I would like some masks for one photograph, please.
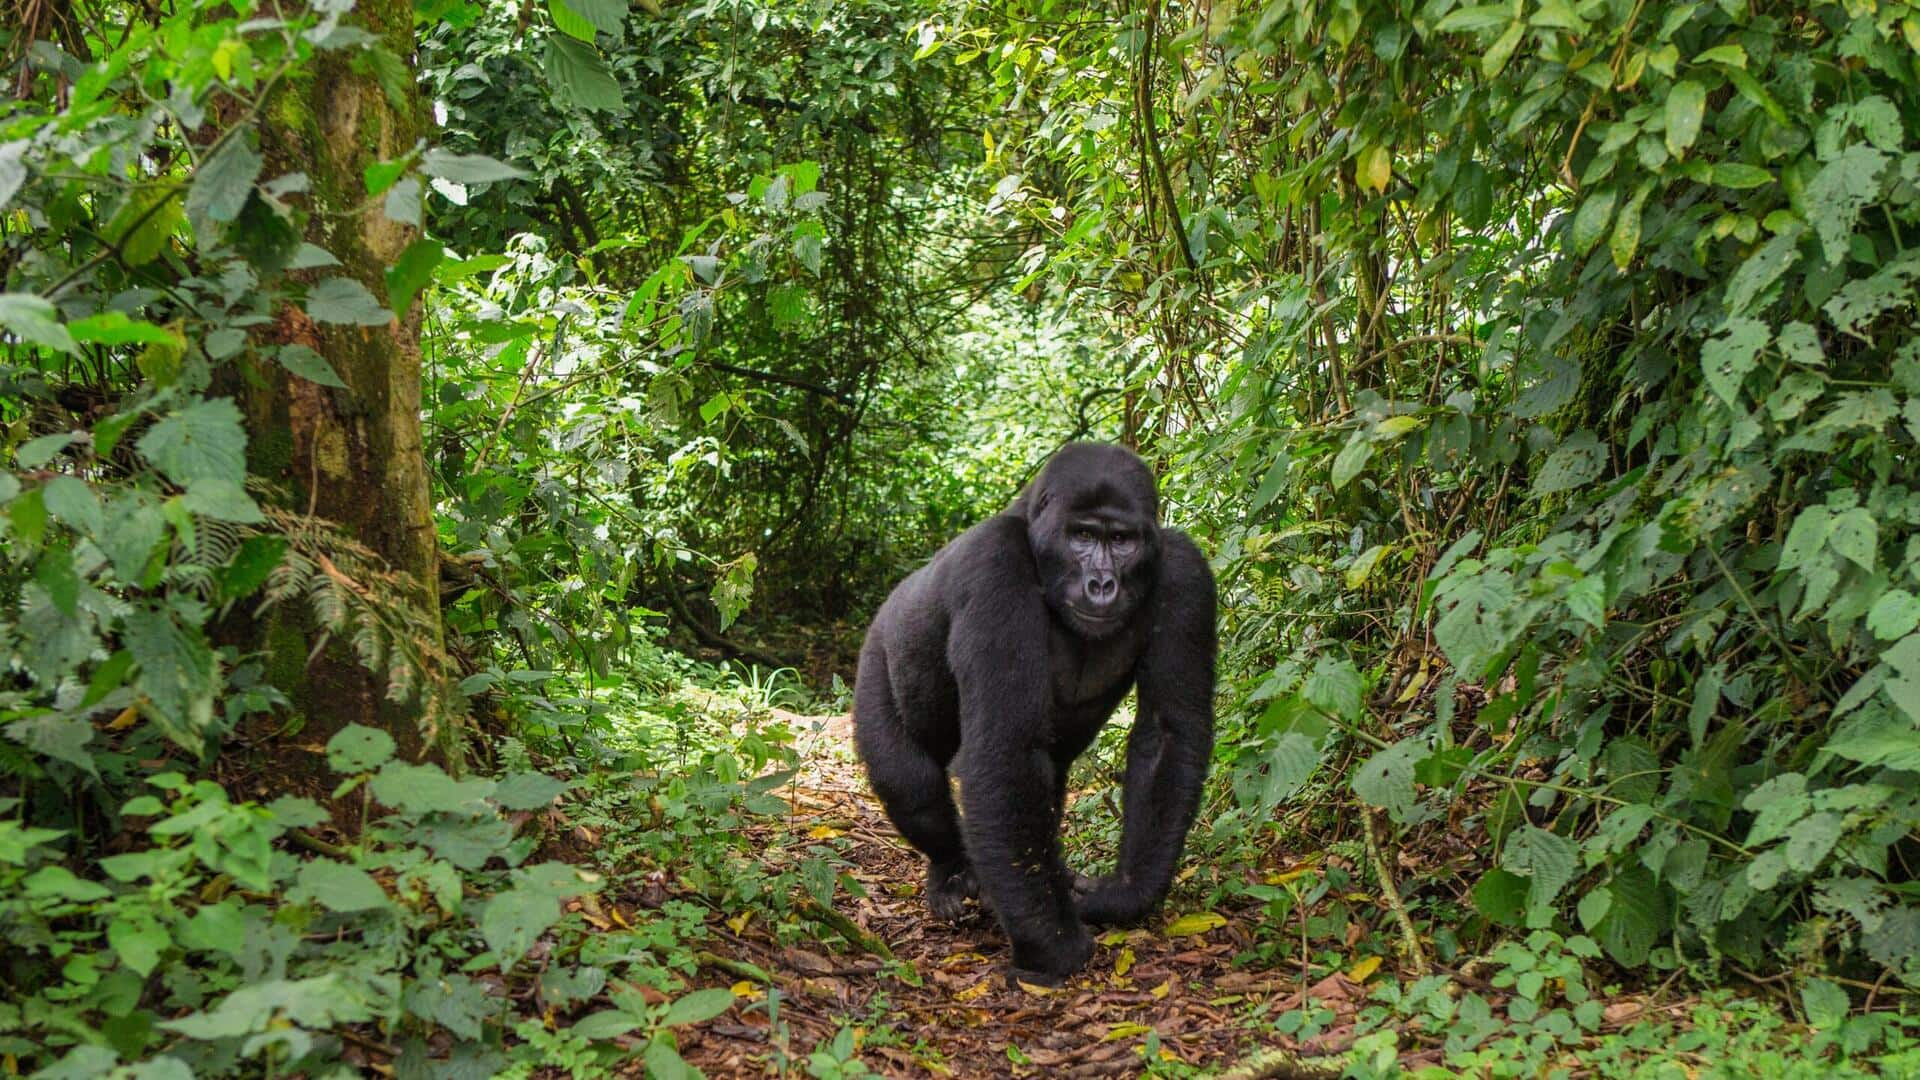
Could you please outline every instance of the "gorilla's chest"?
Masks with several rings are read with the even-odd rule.
[[[1049,644],[1049,665],[1054,704],[1067,711],[1096,706],[1109,708],[1126,692],[1134,676],[1144,643],[1144,635],[1129,628],[1109,639],[1089,641],[1059,626],[1051,628]]]

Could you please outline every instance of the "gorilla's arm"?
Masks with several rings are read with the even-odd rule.
[[[1082,966],[1092,951],[1092,942],[1075,909],[1069,874],[1060,851],[1057,814],[1049,796],[1056,786],[1055,767],[1049,754],[1051,689],[1047,655],[1047,613],[1032,580],[1032,565],[1022,525],[1012,521],[998,541],[967,552],[967,560],[947,587],[965,597],[947,596],[952,622],[947,651],[958,689],[962,747],[956,769],[961,782],[963,845],[983,893],[1011,940],[1016,975],[1049,982]]]
[[[1166,895],[1188,831],[1195,817],[1212,751],[1216,597],[1213,580],[1201,552],[1183,533],[1165,531],[1150,636],[1139,674],[1139,709],[1129,739],[1124,785],[1123,828],[1117,875],[1092,882],[1078,903],[1081,917],[1092,923],[1130,923],[1148,914]]]

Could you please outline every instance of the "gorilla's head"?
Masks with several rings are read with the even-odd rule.
[[[1074,630],[1090,640],[1108,637],[1126,625],[1152,590],[1159,551],[1156,490],[1151,473],[1141,458],[1123,447],[1100,443],[1070,443],[1055,455],[1013,508],[1027,518],[1030,543],[1048,604]]]

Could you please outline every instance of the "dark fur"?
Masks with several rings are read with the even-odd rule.
[[[1054,982],[1079,970],[1093,950],[1085,923],[1126,923],[1142,918],[1163,900],[1194,815],[1211,754],[1215,650],[1215,586],[1205,559],[1184,533],[1159,528],[1153,479],[1141,459],[1121,447],[1077,442],[1062,449],[1009,510],[963,533],[897,586],[874,619],[862,650],[855,696],[856,743],[874,789],[902,834],[929,859],[927,899],[936,915],[952,919],[977,888],[1011,939],[1015,975]],[[1058,835],[1069,767],[1136,683],[1140,707],[1128,741],[1121,850],[1116,875],[1078,884],[1062,860]],[[1107,619],[1092,619],[1077,608],[1096,605],[1118,585]],[[1074,534],[1073,525],[1090,517],[1110,523],[1113,531]],[[964,816],[956,812],[947,780],[950,766],[960,778]]]

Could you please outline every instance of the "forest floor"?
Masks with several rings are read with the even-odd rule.
[[[1352,1015],[1366,999],[1366,989],[1340,972],[1312,982],[1305,995],[1337,1018],[1319,1036],[1301,1043],[1246,1027],[1246,1014],[1264,1001],[1268,1018],[1302,1005],[1299,976],[1234,969],[1232,961],[1251,941],[1231,912],[1182,920],[1174,910],[1144,928],[1104,933],[1084,973],[1059,990],[1006,986],[1007,941],[989,914],[980,910],[958,925],[931,921],[920,894],[924,863],[893,831],[852,758],[848,717],[789,719],[802,732],[803,769],[782,794],[794,803],[790,819],[755,827],[754,846],[770,852],[800,844],[834,841],[867,896],[843,898],[839,906],[858,928],[920,974],[918,987],[898,977],[899,967],[872,953],[850,955],[777,944],[748,924],[714,950],[762,968],[783,991],[784,1037],[764,1010],[738,1010],[683,1041],[682,1054],[712,1077],[757,1074],[783,1036],[786,1054],[828,1044],[849,1023],[859,1032],[859,1060],[882,1075],[972,1077],[1047,1074],[1094,1077],[1138,1074],[1150,1050],[1166,1061],[1207,1068],[1227,1066],[1264,1047],[1296,1051],[1304,1059],[1327,1055],[1333,1076],[1340,1072],[1339,1053],[1352,1042]]]

